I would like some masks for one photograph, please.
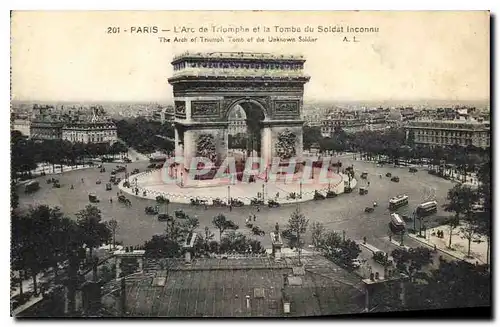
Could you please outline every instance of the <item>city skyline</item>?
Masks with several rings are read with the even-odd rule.
[[[404,12],[394,13],[372,12],[335,12],[311,13],[298,20],[298,12],[277,13],[227,12],[184,12],[180,13],[162,12],[14,12],[12,22],[12,100],[51,102],[135,102],[168,103],[172,101],[172,90],[166,79],[173,73],[170,63],[174,56],[184,52],[239,51],[252,52],[301,53],[306,61],[304,72],[312,78],[305,88],[304,102],[406,102],[443,100],[452,102],[489,101],[489,14],[485,12]],[[378,26],[379,33],[358,35],[361,41],[355,44],[342,42],[343,35],[312,33],[319,38],[317,43],[255,43],[251,44],[217,43],[160,43],[155,35],[107,35],[104,31],[107,25],[125,26],[148,25],[169,28],[176,26],[200,26],[204,22],[215,22],[219,25],[229,26],[236,21],[243,26],[272,25],[288,26],[300,21],[302,25],[332,25],[332,21],[344,25]],[[183,24],[187,21],[201,22],[196,24]]]

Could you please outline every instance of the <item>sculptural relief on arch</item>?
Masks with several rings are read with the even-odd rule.
[[[293,157],[300,161],[302,156],[302,125],[301,112],[303,101],[304,86],[310,79],[303,72],[305,59],[300,56],[275,55],[262,53],[222,52],[210,53],[185,54],[175,57],[172,63],[175,72],[168,81],[173,87],[175,106],[175,149],[177,158],[181,158],[178,163],[188,170],[194,157],[201,156],[209,159],[216,168],[224,161],[228,154],[228,115],[235,106],[239,106],[248,114],[260,114],[260,148],[259,155],[266,165],[270,165],[274,156],[286,160]]]

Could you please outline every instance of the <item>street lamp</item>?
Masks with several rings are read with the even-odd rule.
[[[264,196],[265,192],[264,194],[265,190],[265,184],[262,184],[262,199],[265,203],[265,198]]]
[[[300,199],[302,199],[302,182],[301,180],[299,184],[300,188]]]
[[[230,194],[230,185],[228,185],[228,205],[232,204],[231,203],[231,202],[230,199],[231,201]]]

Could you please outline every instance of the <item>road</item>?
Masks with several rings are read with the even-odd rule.
[[[383,238],[388,235],[389,211],[386,204],[390,197],[403,193],[409,195],[409,206],[403,208],[398,212],[405,214],[411,213],[419,203],[435,198],[440,205],[444,203],[448,189],[452,187],[452,182],[430,175],[422,169],[415,173],[409,173],[407,168],[378,167],[373,163],[357,161],[347,158],[340,158],[344,166],[353,164],[358,177],[362,171],[368,172],[368,180],[359,179],[358,187],[367,185],[370,180],[369,193],[361,197],[356,191],[350,194],[344,194],[336,198],[319,201],[312,201],[300,204],[300,209],[312,223],[317,221],[323,223],[327,229],[341,232],[345,230],[348,238],[359,240],[366,236],[368,242],[385,251],[390,251],[394,246]],[[105,220],[116,219],[119,224],[116,237],[126,245],[141,245],[153,235],[163,232],[165,225],[153,216],[149,216],[144,213],[145,206],[154,205],[154,201],[127,196],[132,201],[132,208],[127,208],[116,201],[117,186],[113,186],[113,191],[105,191],[105,183],[109,178],[109,173],[116,164],[106,163],[107,173],[100,173],[98,167],[68,172],[54,177],[61,179],[61,189],[54,189],[44,181],[50,177],[39,177],[41,189],[32,195],[25,195],[21,187],[18,192],[20,196],[20,209],[24,210],[35,204],[47,204],[60,207],[64,213],[71,217],[75,217],[75,213],[89,204],[88,193],[95,192],[102,201],[97,204]],[[277,222],[284,228],[290,215],[296,208],[296,204],[284,205],[280,208],[270,209],[264,206],[258,213],[251,207],[234,208],[230,212],[228,208],[205,208],[171,203],[169,210],[181,209],[190,215],[197,216],[200,221],[200,232],[207,226],[218,235],[211,223],[213,217],[221,212],[240,226],[240,231],[250,236],[250,230],[245,227],[245,219],[254,212],[257,216],[256,224],[262,229],[271,231]],[[149,163],[145,161],[137,161],[127,165],[129,171],[138,167],[142,172]],[[379,204],[374,213],[364,213],[364,207],[373,205],[373,201]],[[384,175],[389,172],[400,177],[400,183],[392,182]],[[268,234],[263,237],[255,236],[266,247],[271,246]],[[434,218],[449,215],[440,208]],[[307,244],[312,240],[308,231],[305,236]],[[408,245],[417,246],[414,241],[408,240]],[[103,183],[96,186],[96,179],[101,179]],[[109,197],[113,197],[113,203],[109,202]],[[75,190],[69,190],[72,183]],[[413,227],[411,222],[408,227]],[[123,173],[118,175],[123,177]]]

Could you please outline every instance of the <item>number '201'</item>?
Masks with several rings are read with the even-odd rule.
[[[108,27],[107,29],[107,33],[109,34],[116,33],[120,33],[120,28],[118,27]]]

